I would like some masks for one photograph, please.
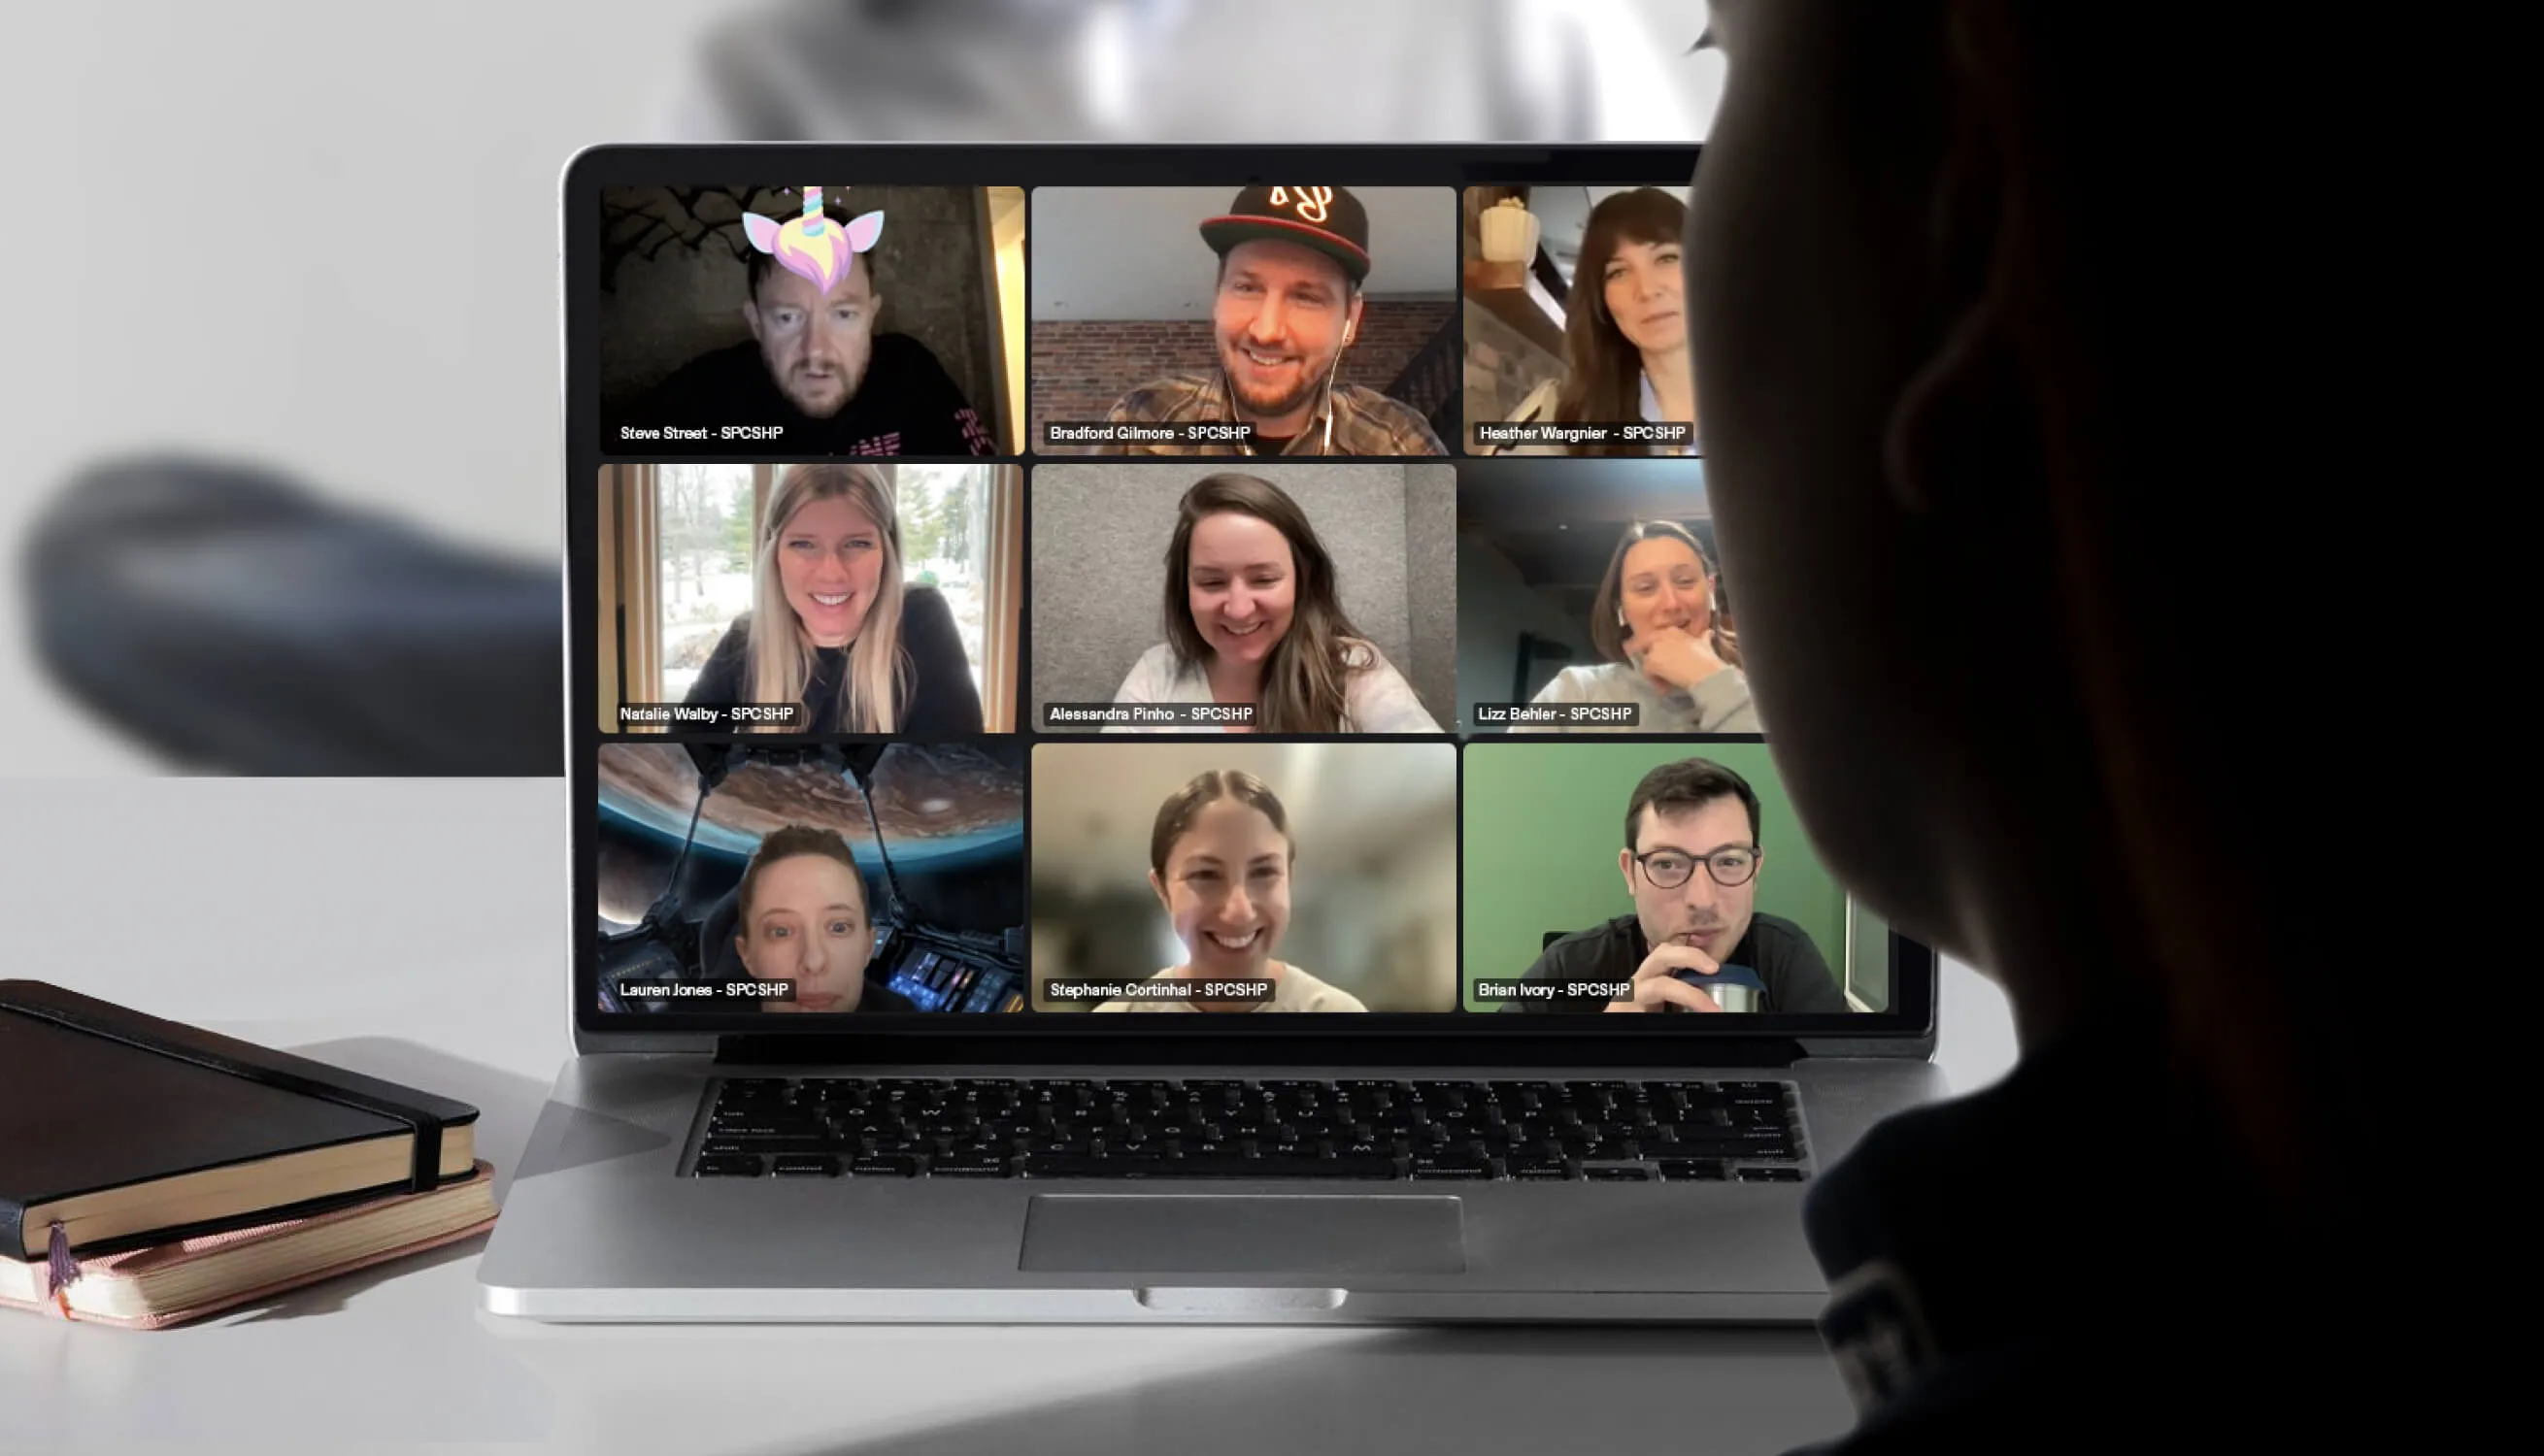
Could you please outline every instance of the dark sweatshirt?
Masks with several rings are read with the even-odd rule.
[[[895,733],[914,737],[981,733],[985,728],[980,697],[971,680],[968,659],[943,596],[933,587],[914,586],[905,588],[901,646],[912,670]],[[749,702],[748,671],[750,617],[738,618],[711,654],[684,700],[689,704],[723,706]],[[849,653],[848,648],[816,650],[813,675],[804,694],[812,720],[801,731],[822,734],[841,733],[838,687]]]

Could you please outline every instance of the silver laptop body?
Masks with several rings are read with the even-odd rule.
[[[1091,1033],[1067,1036],[1005,1035],[1022,1017],[937,1018],[921,1030],[823,1027],[715,1035],[597,1012],[588,877],[594,774],[591,548],[570,505],[567,586],[570,801],[567,1003],[576,1046],[536,1123],[479,1273],[486,1311],[557,1322],[1391,1323],[1475,1321],[1809,1322],[1827,1294],[1801,1234],[1801,1206],[1815,1177],[1887,1113],[1943,1094],[1934,1054],[1938,972],[1931,951],[1886,933],[1889,978],[1890,1010],[1801,1032],[1587,1037],[1539,1018],[1526,1033],[1446,1023],[1318,1039],[1219,1037],[1200,1059],[1190,1038]],[[1798,1099],[1802,1181],[1489,1182],[1155,1181],[992,1178],[709,1178],[692,1176],[720,1078],[1666,1081],[1785,1084]],[[884,153],[933,152],[945,177],[1058,179],[1089,155],[1119,175],[1130,148],[600,148],[579,156],[565,178],[567,297],[593,282],[592,238],[581,230],[609,180],[879,172],[917,164]],[[1229,148],[1228,176],[1271,176],[1335,167],[1429,166],[1469,148]],[[1688,173],[1694,148],[1651,148],[1628,171],[1613,148],[1530,149],[1588,178]],[[577,394],[593,365],[569,351],[569,482],[591,480],[593,409]],[[1196,149],[1152,149],[1159,183],[1194,177]],[[567,337],[591,333],[570,303]]]

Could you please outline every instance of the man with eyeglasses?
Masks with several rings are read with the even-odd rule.
[[[1505,1011],[1718,1012],[1715,999],[1680,975],[1692,971],[1700,981],[1727,965],[1748,966],[1766,988],[1755,1009],[1775,1013],[1847,1012],[1841,986],[1807,934],[1789,919],[1755,912],[1755,893],[1763,867],[1757,796],[1741,776],[1709,760],[1693,758],[1660,765],[1642,777],[1630,802],[1619,865],[1635,907],[1632,912],[1553,941],[1524,975],[1527,981],[1578,986],[1630,982],[1631,999],[1563,995],[1506,1001]]]

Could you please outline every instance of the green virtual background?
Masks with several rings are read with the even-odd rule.
[[[1828,963],[1868,1010],[1887,1007],[1887,935],[1877,921],[1851,903],[1806,841],[1765,742],[1600,742],[1547,738],[1534,741],[1488,740],[1469,743],[1463,763],[1463,1003],[1469,1011],[1494,1011],[1472,998],[1476,979],[1517,977],[1537,959],[1548,931],[1576,932],[1633,909],[1618,866],[1626,806],[1642,775],[1660,764],[1690,757],[1709,758],[1746,779],[1760,801],[1761,867],[1755,909],[1793,921],[1810,935]],[[1856,935],[1852,969],[1847,956],[1850,918]]]

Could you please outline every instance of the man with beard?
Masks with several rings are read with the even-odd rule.
[[[987,455],[994,452],[988,431],[954,380],[922,343],[906,335],[874,332],[883,297],[876,285],[872,252],[856,252],[846,272],[826,293],[815,281],[777,264],[770,255],[754,249],[748,257],[745,314],[753,339],[691,360],[653,389],[624,418],[624,423],[645,428],[773,424],[784,428],[773,444],[812,455]],[[823,209],[833,226],[845,229],[852,219],[836,204]]]
[[[1849,1011],[1844,992],[1806,932],[1789,919],[1754,911],[1758,878],[1763,868],[1757,796],[1741,776],[1709,759],[1692,758],[1658,765],[1643,777],[1630,800],[1620,866],[1634,911],[1552,942],[1523,977],[1538,982],[1632,982],[1632,999],[1594,999],[1566,996],[1504,1002],[1503,1011],[1719,1012],[1715,999],[1679,975],[1710,976],[1726,965],[1747,966],[1766,986],[1757,1011],[1800,1014]]]
[[[1238,193],[1228,212],[1201,223],[1201,237],[1221,258],[1212,321],[1219,367],[1208,373],[1173,376],[1130,391],[1106,415],[1114,423],[1248,422],[1255,428],[1249,443],[1133,442],[1101,449],[1105,454],[1436,455],[1447,453],[1419,412],[1334,375],[1358,329],[1365,301],[1361,289],[1370,269],[1367,212],[1358,197],[1340,187],[1251,187]]]

